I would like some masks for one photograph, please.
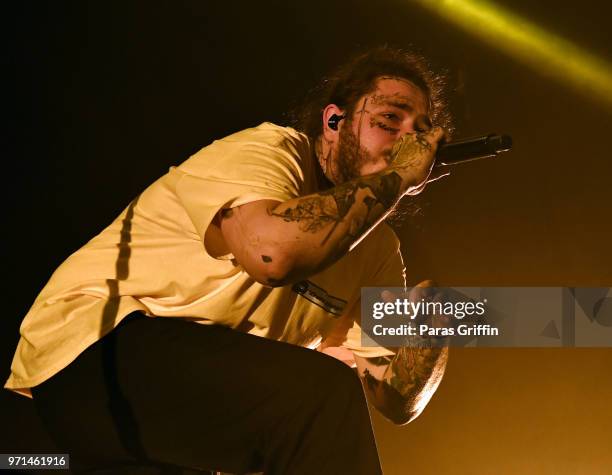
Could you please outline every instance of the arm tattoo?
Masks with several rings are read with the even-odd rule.
[[[391,362],[385,374],[385,382],[405,398],[412,399],[415,395],[419,394],[424,387],[431,382],[431,378],[441,378],[440,372],[436,370],[437,367],[445,364],[447,354],[445,349],[441,348],[423,348],[403,347],[398,350],[396,355]]]
[[[222,208],[219,213],[221,217],[222,218],[224,219],[229,218],[233,216],[233,209],[229,208]]]
[[[448,355],[447,348],[418,348],[404,347],[399,349],[394,357],[369,358],[368,363],[377,366],[382,365],[387,366],[382,380],[372,374],[365,368],[361,378],[368,398],[387,418],[398,424],[403,424],[408,422],[416,416],[428,401],[442,378]]]
[[[355,217],[350,225],[349,239],[357,238],[371,226],[370,215],[373,208],[379,204],[388,210],[399,197],[401,185],[401,178],[397,172],[393,171],[381,176],[371,176],[366,179],[362,178],[350,181],[312,196],[300,199],[296,205],[281,212],[269,211],[270,215],[282,218],[285,222],[298,222],[301,231],[315,233],[330,224],[334,224],[322,242],[325,243],[332,234],[339,223],[343,221],[357,202],[356,197],[359,190],[368,190],[372,196],[367,196],[362,200],[367,209],[365,218]]]

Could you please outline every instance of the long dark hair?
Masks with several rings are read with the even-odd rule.
[[[306,134],[314,141],[322,132],[322,111],[329,104],[335,104],[346,111],[347,116],[352,116],[358,99],[374,90],[377,78],[384,76],[395,76],[409,80],[423,91],[429,102],[429,115],[434,125],[444,127],[450,133],[452,128],[450,115],[444,95],[444,77],[433,72],[424,58],[413,52],[387,46],[381,46],[369,50],[355,57],[337,69],[310,92],[302,103],[290,115],[290,125]]]

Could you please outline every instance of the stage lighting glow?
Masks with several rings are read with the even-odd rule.
[[[557,80],[566,83],[591,96],[605,101],[608,105],[612,107],[612,67],[610,63],[580,48],[571,42],[546,30],[511,12],[489,2],[478,0],[412,0],[428,9],[434,11],[446,19],[498,48],[542,73]]]

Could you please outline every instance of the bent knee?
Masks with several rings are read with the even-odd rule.
[[[344,363],[330,356],[317,352],[313,351],[309,362],[311,367],[310,370],[313,377],[309,378],[310,382],[314,387],[312,389],[320,388],[325,390],[326,395],[337,391],[342,393],[353,392],[362,393],[362,387],[356,371]]]

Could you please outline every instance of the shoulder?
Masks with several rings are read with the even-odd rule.
[[[265,146],[279,147],[300,152],[305,147],[310,148],[310,141],[308,136],[290,127],[280,126],[267,121],[255,127],[248,128],[232,134],[214,142],[217,143],[238,145],[243,144],[257,144]]]
[[[197,175],[220,172],[224,174],[246,169],[256,168],[264,168],[270,170],[281,168],[292,174],[302,175],[302,171],[310,168],[311,154],[311,145],[308,137],[292,128],[279,126],[266,121],[258,126],[242,130],[215,141],[201,149],[182,163],[179,167],[184,172]]]
[[[300,182],[311,173],[312,152],[310,142],[306,135],[289,127],[283,127],[269,122],[265,122],[255,127],[245,129],[214,141],[191,156],[178,166],[179,170],[190,175],[216,177],[241,176],[248,175],[253,177],[273,175],[286,176],[292,180]]]

